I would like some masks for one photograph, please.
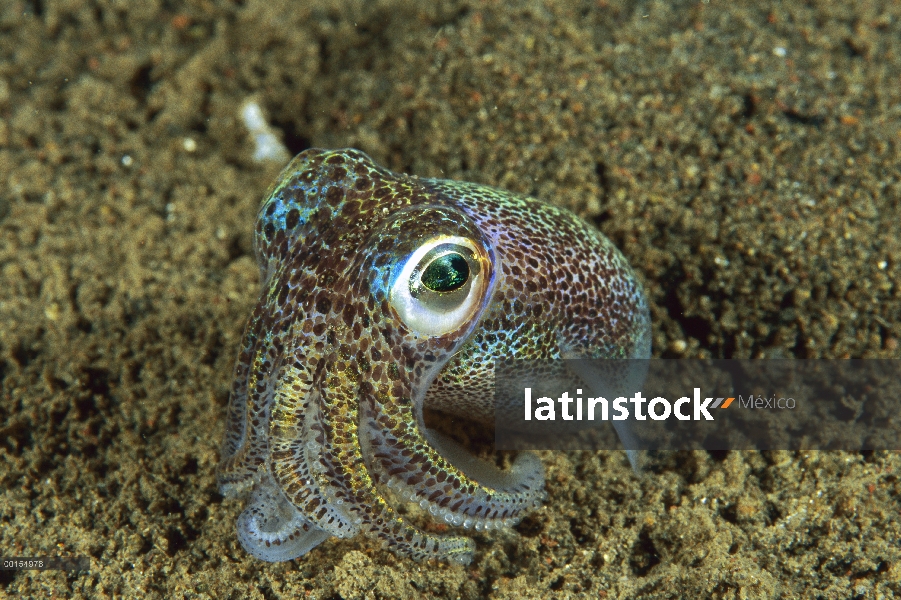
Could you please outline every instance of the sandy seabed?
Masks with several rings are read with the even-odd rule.
[[[250,558],[237,543],[234,524],[242,505],[219,496],[214,477],[234,356],[259,289],[250,241],[256,208],[280,165],[257,164],[238,109],[249,97],[259,101],[294,153],[308,147],[358,147],[392,170],[493,184],[568,207],[592,221],[622,249],[645,283],[652,307],[655,357],[901,357],[901,4],[894,2],[465,2],[289,2],[282,0],[164,2],[9,0],[0,7],[0,554],[7,556],[88,556],[88,573],[0,571],[0,594],[11,597],[318,598],[887,598],[901,592],[900,458],[895,452],[693,452],[672,456],[639,480],[621,453],[541,453],[548,476],[549,501],[510,532],[475,535],[478,553],[469,567],[412,562],[380,550],[364,538],[328,541],[297,561],[270,565]]]

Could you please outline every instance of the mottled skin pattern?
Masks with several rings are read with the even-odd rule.
[[[255,250],[261,268],[262,294],[249,322],[236,368],[218,477],[223,495],[250,498],[238,522],[239,541],[253,556],[272,561],[295,559],[330,536],[348,537],[361,532],[392,550],[415,558],[470,562],[475,547],[464,535],[438,535],[420,530],[392,507],[411,500],[444,523],[483,530],[511,526],[544,499],[542,466],[534,455],[522,454],[507,473],[482,464],[442,437],[424,429],[422,405],[470,418],[493,419],[492,360],[505,358],[648,357],[650,348],[648,309],[639,283],[623,257],[601,234],[570,213],[535,200],[476,184],[398,175],[377,166],[361,151],[310,149],[294,158],[267,194],[256,223]],[[409,271],[415,263],[424,283],[429,272],[421,253],[432,246],[445,253],[445,242],[452,244],[453,269],[439,272],[468,282],[458,290],[417,297]],[[464,307],[445,321],[438,320],[460,305]]]

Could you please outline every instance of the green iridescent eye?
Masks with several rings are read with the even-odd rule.
[[[469,280],[470,268],[465,258],[460,253],[448,253],[432,261],[421,275],[421,282],[427,288],[435,292],[451,292],[460,288]]]
[[[423,242],[406,260],[391,287],[390,302],[407,327],[420,334],[431,336],[444,335],[465,325],[478,311],[484,300],[491,278],[490,262],[486,249],[471,238],[443,235]]]

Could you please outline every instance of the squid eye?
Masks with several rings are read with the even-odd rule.
[[[486,273],[487,257],[483,249],[467,238],[452,236],[443,236],[431,240],[422,245],[407,259],[391,289],[390,302],[407,326],[423,335],[438,336],[456,330],[469,321],[476,312],[486,291]]]
[[[457,251],[451,251],[433,260],[424,270],[421,277],[422,284],[431,291],[439,293],[448,293],[458,289],[468,282],[471,270],[465,257]]]

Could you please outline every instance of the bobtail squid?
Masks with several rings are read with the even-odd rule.
[[[446,437],[425,428],[422,406],[469,418],[493,419],[493,366],[495,359],[582,356],[598,358],[648,358],[650,351],[650,321],[643,289],[623,256],[604,235],[571,213],[534,199],[478,184],[406,176],[381,168],[360,151],[309,149],[294,158],[271,187],[259,211],[254,234],[254,248],[261,272],[262,295],[249,320],[235,370],[218,479],[222,494],[248,499],[236,526],[241,544],[252,556],[271,562],[299,557],[331,536],[348,537],[362,533],[392,551],[418,559],[433,558],[466,564],[473,558],[474,542],[461,531],[442,535],[421,529],[394,508],[401,502],[414,502],[443,524],[482,531],[509,527],[540,505],[545,493],[542,464],[534,454],[521,453],[506,471],[475,458]]]

